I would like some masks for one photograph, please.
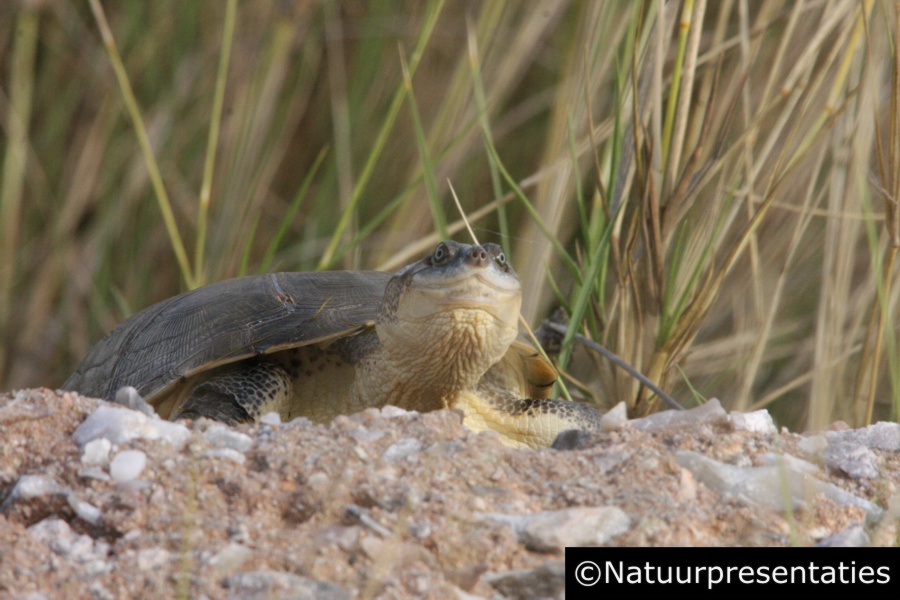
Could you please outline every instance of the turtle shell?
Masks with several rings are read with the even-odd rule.
[[[124,386],[133,386],[151,404],[183,379],[215,367],[260,355],[352,335],[374,325],[386,286],[393,274],[373,271],[332,271],[317,273],[279,273],[230,279],[202,287],[162,301],[136,314],[119,325],[94,347],[62,387],[89,396],[112,400],[117,390]]]

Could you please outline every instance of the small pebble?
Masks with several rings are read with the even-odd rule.
[[[604,431],[612,431],[620,428],[626,425],[628,421],[627,412],[627,408],[625,402],[620,402],[601,417],[601,426]]]
[[[156,413],[152,406],[147,403],[140,395],[136,388],[129,386],[124,386],[115,393],[115,403],[120,404],[132,410],[140,412],[149,416],[154,416]]]
[[[231,542],[210,558],[209,564],[221,574],[226,574],[236,571],[252,554],[252,550],[238,543]]]
[[[165,549],[160,547],[152,547],[150,548],[144,548],[137,551],[137,561],[138,569],[142,571],[148,571],[157,569],[163,566],[171,560],[172,553]]]
[[[87,502],[77,498],[74,494],[70,493],[67,498],[67,500],[70,506],[80,518],[89,523],[95,525],[100,522],[101,512],[98,508]]]
[[[222,448],[228,448],[241,453],[248,451],[252,446],[254,442],[250,436],[219,424],[215,424],[206,429],[202,435],[213,445]]]
[[[110,465],[110,474],[115,481],[122,482],[131,481],[138,478],[146,463],[146,455],[141,451],[127,450],[118,453],[113,459]]]
[[[259,420],[260,423],[272,426],[279,425],[283,422],[282,421],[279,414],[275,412],[269,412],[262,416]]]
[[[85,444],[83,453],[80,461],[87,466],[106,466],[109,462],[109,457],[112,446],[111,442],[105,438],[100,438],[89,441]]]
[[[202,456],[207,458],[222,459],[231,461],[241,465],[245,463],[246,459],[244,454],[231,448],[216,448],[203,452]]]
[[[401,438],[386,449],[382,456],[385,461],[392,462],[401,460],[419,452],[421,450],[422,444],[418,439],[406,437],[408,438]]]
[[[739,431],[745,431],[769,435],[773,435],[777,433],[777,429],[771,416],[767,410],[759,410],[747,413],[743,413],[735,411],[730,413],[728,417],[735,429]]]

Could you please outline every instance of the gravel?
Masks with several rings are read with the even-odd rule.
[[[618,412],[604,433],[570,436],[556,451],[506,448],[493,433],[471,433],[452,410],[418,415],[391,407],[338,418],[327,427],[302,420],[230,427],[209,421],[169,423],[143,413],[70,393],[26,389],[0,398],[0,597],[393,598],[493,598],[563,597],[563,546],[570,544],[685,546],[894,545],[898,536],[900,457],[896,423],[806,436],[775,430],[767,414],[729,415],[715,401],[694,410],[627,422]]]

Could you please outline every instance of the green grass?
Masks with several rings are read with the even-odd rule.
[[[780,422],[796,429],[817,428],[839,418],[857,425],[900,414],[897,271],[900,123],[896,8],[887,2],[584,2],[548,0],[537,7],[514,2],[251,3],[217,0],[101,3],[4,3],[0,14],[0,93],[2,172],[0,201],[0,389],[60,384],[94,342],[129,314],[184,289],[247,272],[336,268],[395,268],[423,255],[445,234],[466,240],[448,189],[451,181],[481,240],[502,242],[525,285],[523,316],[535,327],[559,304],[566,307],[574,324],[559,356],[560,365],[603,406],[624,398],[635,415],[656,409],[659,400],[623,372],[574,343],[576,331],[600,341],[680,399],[717,397],[733,409],[769,407]]]

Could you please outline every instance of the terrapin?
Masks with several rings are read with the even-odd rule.
[[[231,424],[254,421],[272,410],[286,421],[303,415],[316,422],[386,404],[420,412],[449,408],[461,410],[465,425],[474,430],[495,429],[507,445],[549,446],[560,431],[571,429],[599,430],[600,412],[582,403],[547,399],[557,374],[551,365],[525,342],[516,341],[522,290],[517,276],[497,244],[470,245],[445,240],[432,254],[394,273],[341,271],[314,273],[280,273],[237,278],[207,285],[157,303],[124,321],[95,346],[64,384],[64,389],[111,400],[122,386],[134,386],[164,419],[207,417]]]

